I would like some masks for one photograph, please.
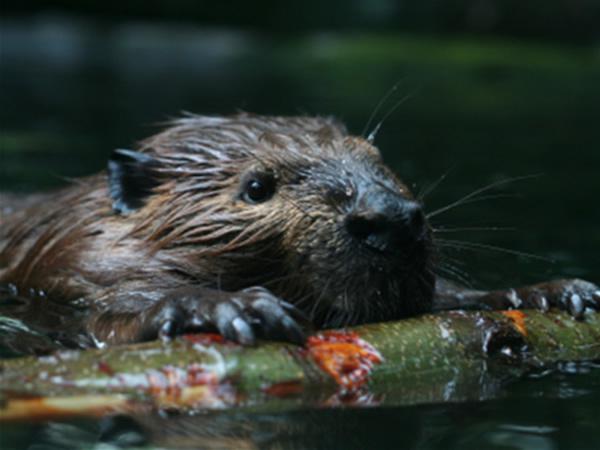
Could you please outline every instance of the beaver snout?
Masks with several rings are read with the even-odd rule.
[[[418,202],[391,194],[378,192],[364,195],[345,219],[345,227],[350,235],[371,250],[388,253],[403,252],[411,248],[416,244],[424,239],[427,233],[426,219],[421,206]]]

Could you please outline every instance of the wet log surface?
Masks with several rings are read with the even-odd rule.
[[[180,413],[233,407],[257,409],[265,411],[307,406],[368,405],[383,402],[396,405],[450,401],[480,400],[493,396],[500,386],[535,368],[548,367],[562,361],[600,360],[600,314],[587,314],[584,320],[576,320],[565,313],[552,311],[460,312],[456,311],[394,322],[366,325],[346,330],[325,331],[311,337],[304,347],[280,343],[262,343],[249,349],[224,341],[219,336],[205,334],[187,335],[169,342],[155,342],[85,351],[57,351],[48,356],[7,359],[0,362],[0,420],[28,420],[121,413],[133,414],[164,410]]]

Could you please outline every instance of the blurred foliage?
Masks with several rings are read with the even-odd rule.
[[[379,31],[396,30],[431,34],[458,33],[469,33],[523,37],[590,43],[599,38],[600,4],[597,0],[446,0],[332,0],[325,2],[321,0],[289,1],[267,0],[258,1],[216,0],[131,0],[124,2],[111,2],[95,0],[21,0],[3,3],[2,9],[7,13],[64,12],[87,14],[113,19],[139,18],[192,21],[198,24],[249,28],[284,33],[293,33],[328,29],[333,30],[367,29]]]

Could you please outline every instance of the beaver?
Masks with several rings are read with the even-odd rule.
[[[580,280],[558,280],[520,288],[487,292],[467,289],[436,277],[437,254],[434,234],[421,203],[387,166],[371,140],[349,134],[344,126],[333,118],[263,116],[242,113],[223,117],[189,115],[171,123],[164,131],[140,143],[136,150],[115,149],[105,172],[78,180],[64,190],[41,197],[33,204],[3,215],[0,234],[0,282],[11,301],[4,301],[0,313],[15,317],[68,343],[89,347],[133,342],[197,331],[217,332],[238,343],[252,345],[257,338],[303,342],[310,327],[324,328],[398,319],[422,313],[454,308],[565,308],[579,318],[587,308],[597,310],[600,304],[600,291],[596,285]]]

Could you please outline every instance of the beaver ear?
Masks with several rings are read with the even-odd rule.
[[[113,200],[113,207],[114,211],[120,214],[127,214],[144,205],[145,198],[152,194],[152,189],[160,183],[157,170],[160,164],[157,160],[146,154],[130,150],[122,149],[115,149],[108,162],[108,178],[110,195]]]

